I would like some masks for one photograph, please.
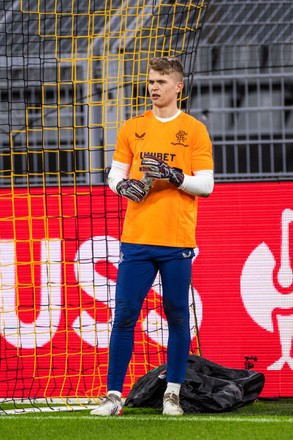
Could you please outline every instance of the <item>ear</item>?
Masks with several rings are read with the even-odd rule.
[[[183,89],[184,85],[184,83],[182,82],[178,82],[177,85],[177,90],[179,94]]]

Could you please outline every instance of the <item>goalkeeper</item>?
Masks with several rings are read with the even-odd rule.
[[[123,412],[121,396],[125,377],[132,354],[134,339],[134,329],[145,298],[159,271],[162,282],[164,311],[167,319],[169,334],[167,352],[167,385],[163,400],[163,415],[178,416],[183,414],[179,397],[181,384],[184,383],[190,344],[189,309],[189,288],[191,280],[192,259],[196,245],[195,236],[198,202],[198,196],[206,197],[211,194],[214,186],[212,148],[211,141],[205,126],[200,121],[178,109],[178,95],[183,89],[183,66],[178,59],[171,57],[153,58],[149,63],[148,76],[148,89],[153,109],[127,121],[120,130],[109,176],[109,186],[115,193],[128,199],[128,203],[121,240],[121,252],[117,280],[115,317],[110,341],[107,392],[106,398],[91,414],[100,416],[119,415]]]

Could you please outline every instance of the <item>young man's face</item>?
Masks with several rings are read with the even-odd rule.
[[[150,96],[152,102],[154,106],[161,108],[170,106],[177,102],[178,95],[181,91],[183,87],[183,83],[179,75],[175,72],[168,74],[163,74],[160,72],[150,69],[149,73],[148,84],[148,89]]]

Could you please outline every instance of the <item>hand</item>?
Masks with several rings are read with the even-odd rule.
[[[180,169],[173,167],[169,167],[169,165],[154,156],[147,154],[145,154],[143,159],[141,163],[140,171],[144,171],[146,177],[157,179],[163,179],[167,180],[178,188],[182,185],[184,179],[184,175]]]
[[[117,184],[116,189],[117,193],[122,196],[123,196],[132,201],[136,202],[140,202],[144,199],[147,194],[148,191],[144,184],[144,183],[139,180],[133,179],[124,179]]]

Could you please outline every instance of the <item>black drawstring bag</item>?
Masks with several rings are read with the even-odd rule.
[[[189,357],[185,381],[181,388],[180,397],[181,406],[185,413],[221,412],[228,411],[235,409],[253,402],[257,399],[263,388],[265,382],[265,378],[263,374],[252,370],[227,368],[212,362],[200,356],[191,355]],[[162,409],[163,395],[166,388],[166,370],[167,364],[163,364],[140,378],[133,386],[125,402],[126,407],[150,407]]]

